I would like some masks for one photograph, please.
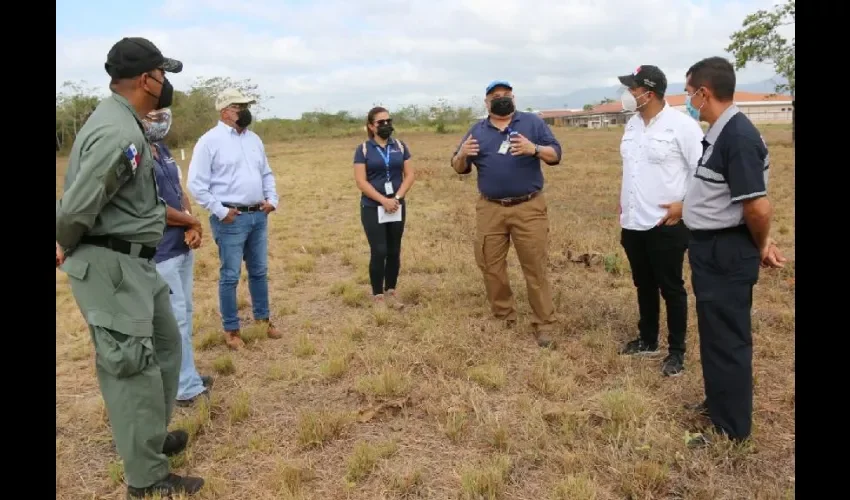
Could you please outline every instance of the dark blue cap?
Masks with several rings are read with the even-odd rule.
[[[488,95],[494,88],[499,87],[505,87],[510,90],[512,90],[512,86],[508,81],[504,80],[494,80],[486,87],[485,95]]]

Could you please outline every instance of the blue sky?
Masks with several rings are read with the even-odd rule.
[[[507,78],[514,83],[520,107],[522,95],[562,95],[584,88],[616,84],[615,75],[631,72],[639,64],[659,65],[672,81],[681,81],[688,66],[704,56],[725,55],[723,48],[746,15],[775,3],[769,0],[671,2],[667,0],[504,0],[498,4],[481,0],[268,0],[235,2],[226,0],[163,0],[143,3],[99,0],[57,0],[57,90],[64,80],[81,81],[105,93],[104,57],[112,44],[123,36],[147,36],[168,56],[184,61],[184,72],[171,78],[176,88],[186,91],[195,77],[226,76],[239,80],[251,79],[269,99],[265,102],[266,116],[296,117],[305,111],[345,109],[360,113],[377,102],[392,107],[414,104],[432,104],[441,98],[457,104],[480,104],[482,89],[490,79]],[[764,80],[773,76],[772,68],[760,64],[738,74],[741,83]],[[128,21],[128,9],[144,10]]]

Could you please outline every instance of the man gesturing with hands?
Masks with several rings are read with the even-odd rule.
[[[460,174],[471,173],[473,163],[478,169],[477,185],[481,196],[476,205],[477,233],[475,244],[476,261],[483,275],[488,299],[493,315],[511,327],[517,323],[516,307],[507,272],[507,255],[512,239],[525,277],[530,305],[533,312],[532,327],[539,346],[546,347],[552,345],[556,322],[552,294],[547,274],[549,222],[543,188],[544,181],[540,160],[554,166],[560,163],[561,147],[546,123],[535,114],[516,111],[511,85],[505,81],[493,81],[485,90],[485,103],[490,116],[474,124],[464,137],[451,162],[453,169]]]

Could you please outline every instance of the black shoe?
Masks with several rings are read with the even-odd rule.
[[[204,480],[201,478],[188,476],[182,477],[175,474],[169,474],[166,478],[151,486],[144,488],[137,488],[128,486],[127,493],[127,498],[133,500],[139,499],[158,494],[164,498],[171,498],[171,495],[180,494],[192,495],[200,491],[204,484]]]
[[[657,344],[653,345],[646,344],[642,339],[637,339],[627,343],[619,353],[625,355],[648,356],[656,356],[660,354]]]
[[[162,452],[167,456],[177,455],[185,449],[189,439],[189,436],[187,432],[182,430],[174,430],[176,431],[169,432],[166,437],[164,442]]]
[[[687,447],[692,449],[703,448],[708,446],[711,444],[711,440],[705,435],[699,433],[691,435],[687,442]]]
[[[709,416],[708,409],[706,400],[699,403],[693,403],[684,405],[685,409],[689,411],[693,411],[703,416],[707,417]]]
[[[192,406],[199,397],[209,397],[211,388],[213,386],[214,380],[212,376],[201,376],[202,385],[205,389],[203,392],[192,398],[184,400],[176,400],[177,406],[182,407],[188,407]]]
[[[537,343],[539,347],[544,348],[554,348],[554,341],[550,334],[546,332],[535,332],[535,338]]]
[[[684,357],[683,353],[677,352],[672,352],[664,359],[662,370],[663,375],[670,377],[680,376],[684,370]]]
[[[209,398],[209,389],[205,389],[204,391],[197,395],[191,398],[184,400],[176,400],[177,406],[182,407],[189,407],[193,406],[196,401],[200,398],[205,397]]]

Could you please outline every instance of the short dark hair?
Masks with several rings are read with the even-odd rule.
[[[688,77],[690,85],[695,88],[706,87],[711,89],[715,97],[722,101],[731,101],[734,96],[736,84],[736,77],[733,65],[726,59],[722,57],[710,57],[701,60],[690,67],[686,73],[686,77]]]
[[[369,110],[367,117],[367,125],[374,123],[374,119],[377,114],[384,112],[388,112],[388,110],[383,107],[377,106]],[[367,126],[367,133],[369,138],[375,138],[373,133]]]

